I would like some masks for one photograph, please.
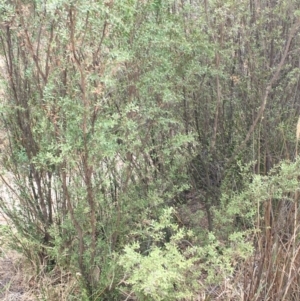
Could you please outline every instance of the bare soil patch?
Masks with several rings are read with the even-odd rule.
[[[24,272],[22,265],[22,259],[21,255],[14,251],[8,251],[6,252],[2,250],[2,253],[0,259],[0,300],[7,301],[25,301],[35,300],[33,293],[28,284],[25,277]]]

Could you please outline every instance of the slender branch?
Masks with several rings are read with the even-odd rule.
[[[280,62],[277,67],[276,70],[268,84],[266,88],[262,102],[260,108],[254,121],[247,133],[245,138],[230,158],[227,163],[228,167],[235,159],[237,155],[246,145],[258,123],[258,122],[262,117],[265,110],[269,94],[274,84],[278,79],[281,69],[282,69],[286,59],[289,52],[290,45],[292,41],[292,40],[300,26],[300,19],[298,19],[296,23],[293,26],[289,34],[287,42],[284,51],[283,55]]]
[[[211,150],[214,154],[216,142],[217,136],[218,124],[219,116],[219,112],[221,104],[221,89],[220,85],[219,74],[216,75],[217,93],[217,103],[215,113],[214,126],[214,130],[211,145]],[[218,52],[216,55],[216,66],[218,71],[219,71],[220,61],[220,56]]]

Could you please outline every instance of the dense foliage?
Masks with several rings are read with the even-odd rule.
[[[8,1],[0,0],[2,83],[1,123],[5,146],[1,154],[3,173],[1,177],[9,193],[0,198],[0,206],[10,222],[14,247],[19,248],[36,266],[49,272],[57,266],[76,275],[80,288],[68,300],[193,300],[197,294],[205,298],[215,292],[210,288],[235,275],[235,279],[253,275],[251,287],[244,287],[244,300],[257,300],[265,293],[273,300],[283,300],[294,295],[300,282],[294,268],[298,259],[298,169],[295,130],[299,109],[300,86],[299,82],[300,8],[297,0],[222,1],[132,0],[48,0]],[[286,242],[291,255],[289,263],[281,264],[282,248]],[[251,259],[259,263],[260,271],[251,270]],[[282,267],[281,271],[270,273],[272,264]],[[278,280],[277,292],[268,289]],[[268,255],[275,260],[267,262]],[[280,232],[276,227],[284,225]]]

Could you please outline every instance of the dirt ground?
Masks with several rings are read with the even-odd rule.
[[[28,278],[24,274],[21,262],[22,262],[22,257],[17,253],[13,251],[4,251],[2,248],[0,258],[0,300],[5,301],[23,301],[38,300],[34,296],[33,291],[30,289],[29,284],[26,279]]]

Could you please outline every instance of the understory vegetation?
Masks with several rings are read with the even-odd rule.
[[[1,138],[1,185],[0,207],[7,224],[1,227],[1,235],[8,245],[26,257],[35,274],[35,281],[52,278],[37,296],[37,300],[117,300],[163,301],[180,300],[300,300],[300,281],[299,198],[300,161],[297,147],[300,134],[300,88],[300,4],[298,0],[179,0],[9,0],[0,0]]]

